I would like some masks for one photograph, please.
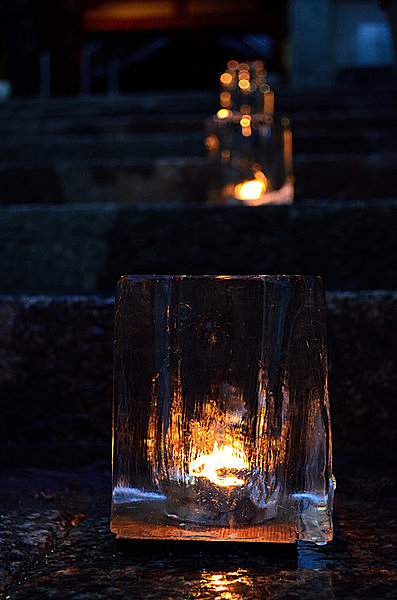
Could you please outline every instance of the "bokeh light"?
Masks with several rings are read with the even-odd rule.
[[[223,85],[227,86],[231,84],[233,80],[233,77],[231,73],[225,72],[220,76],[220,80]]]

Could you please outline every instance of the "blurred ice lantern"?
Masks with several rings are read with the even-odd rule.
[[[9,99],[11,96],[12,92],[12,88],[10,82],[7,80],[1,80],[0,78],[0,101],[4,101]]]
[[[375,22],[362,22],[357,25],[355,44],[356,56],[357,64],[364,66],[378,66],[389,65],[393,63],[393,47],[391,34],[389,25],[387,23]]]
[[[225,71],[220,76],[221,89],[219,97],[220,109],[208,122],[205,141],[209,166],[208,201],[232,204],[258,205],[265,204],[288,204],[292,202],[294,191],[292,168],[292,137],[288,118],[277,119],[274,114],[274,93],[267,80],[267,73],[261,60],[249,62],[241,62],[230,60]]]

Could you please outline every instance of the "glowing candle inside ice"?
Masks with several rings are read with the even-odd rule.
[[[249,468],[249,464],[247,459],[241,451],[231,445],[220,446],[215,441],[213,451],[209,454],[198,456],[195,460],[191,461],[189,471],[191,476],[198,477],[205,477],[213,483],[222,487],[231,487],[245,484],[244,480],[236,476],[241,471]]]
[[[255,179],[246,181],[242,183],[238,184],[234,187],[234,195],[237,199],[244,200],[256,200],[260,198],[266,192],[267,186],[267,180],[262,172],[257,172],[259,173],[255,173]]]

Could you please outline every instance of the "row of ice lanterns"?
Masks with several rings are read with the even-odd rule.
[[[219,199],[230,203],[241,202],[251,205],[269,203],[290,203],[293,197],[292,152],[292,138],[288,118],[281,119],[280,127],[274,127],[274,93],[266,79],[267,74],[263,62],[259,60],[249,63],[230,60],[227,64],[227,68],[220,76],[221,91],[219,97],[221,107],[213,117],[206,140],[206,148],[210,159],[219,161],[218,179],[220,188],[216,193]],[[275,171],[284,173],[280,181],[276,181]]]

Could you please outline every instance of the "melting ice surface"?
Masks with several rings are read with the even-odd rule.
[[[325,300],[320,278],[307,276],[136,276],[123,277],[118,288],[116,315],[114,419],[114,451],[112,529],[118,536],[159,539],[211,539],[289,542],[300,540],[322,543],[332,539],[332,453],[327,383]]]
[[[121,487],[115,487],[113,491],[113,502],[117,504],[135,502],[158,502],[166,500],[166,496],[158,493],[152,492],[146,492],[137,488]]]

